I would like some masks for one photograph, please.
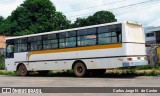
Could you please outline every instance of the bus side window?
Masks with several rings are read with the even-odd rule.
[[[119,31],[115,31],[117,32],[112,32],[112,43],[116,43],[121,42],[121,32]]]
[[[120,42],[122,41],[121,35],[122,37],[122,32],[120,31],[115,32],[117,33],[117,37],[119,43]]]
[[[88,29],[82,30],[78,30],[78,37],[77,35],[78,39],[77,37],[78,42],[78,46],[91,46],[96,45],[96,37],[97,39],[96,32],[96,28],[90,28]]]
[[[109,32],[108,27],[109,26],[101,26],[103,27],[99,27],[98,30],[98,44],[108,44],[112,43],[111,40],[111,32]]]
[[[28,50],[33,50],[31,51],[36,50],[41,50],[42,48],[42,36],[32,36],[34,37],[29,37],[28,40]]]
[[[115,29],[117,37],[117,42],[122,42],[122,25],[121,24],[117,24]]]
[[[98,44],[105,44],[118,43],[122,41],[121,39],[123,38],[121,38],[122,34],[121,36],[122,33],[121,28],[121,24],[114,24],[116,25],[103,26],[98,28]]]
[[[28,42],[28,51],[32,50],[31,49],[31,44],[32,43]]]

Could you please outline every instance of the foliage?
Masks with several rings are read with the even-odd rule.
[[[77,18],[77,19],[72,25],[71,23],[62,12],[57,12],[55,7],[51,1],[49,0],[25,0],[22,4],[13,11],[10,16],[8,16],[5,20],[1,15],[0,18],[0,34],[3,35],[12,35],[16,36],[21,35],[34,34],[38,33],[51,31],[56,30],[61,30],[73,27],[79,27],[91,25],[106,23],[118,21],[115,18],[114,14],[108,11],[99,11],[94,14],[93,15],[86,18]]]
[[[1,15],[0,18],[0,26],[1,24],[4,20],[4,19]]]
[[[2,25],[0,27],[0,34],[9,35],[21,35],[32,34],[44,32],[48,32],[48,31],[64,29],[69,28],[70,22],[61,12],[57,12],[55,7],[50,0],[26,0],[25,2],[18,7],[17,8],[17,9],[12,12],[11,16],[7,17],[4,21]]]
[[[149,70],[154,69],[159,70],[160,68],[160,66],[157,66],[153,67],[149,65],[145,65],[141,66],[137,66],[133,67],[128,67],[116,68],[119,69],[128,69],[131,70],[129,69],[133,70],[131,69],[138,70]]]
[[[160,73],[159,73],[155,71],[157,70],[153,69],[152,70],[148,72],[146,71],[143,72],[143,75],[146,76],[158,76]]]
[[[0,70],[4,70],[5,65],[3,64],[5,63],[1,63],[0,66]]]
[[[73,25],[73,27],[81,27],[91,25],[90,23],[89,25],[89,22],[87,18],[86,19],[84,18],[77,18]]]
[[[106,23],[118,21],[115,18],[114,14],[108,11],[99,11],[94,14],[93,15],[86,18],[77,18],[77,19],[72,25],[71,22],[66,18],[67,17],[60,12],[57,12],[55,7],[51,1],[49,0],[27,0],[25,1],[11,13],[11,16],[8,16],[5,20],[4,18],[0,16],[0,34],[3,35],[12,35],[16,36],[21,35],[34,34],[38,33],[51,31],[56,30],[61,30],[73,27],[79,27],[91,25]]]
[[[12,71],[0,71],[0,75],[13,75],[11,76],[15,75],[13,76],[17,75],[17,73]]]
[[[5,66],[5,57],[4,56],[0,54],[0,70],[4,70]]]
[[[60,12],[56,12],[56,14],[54,15],[56,15],[54,19],[54,23],[55,21],[54,26],[54,30],[61,30],[65,29],[70,28],[70,24],[71,22],[67,19],[65,15],[64,15]]]
[[[97,12],[91,16],[90,16],[86,18],[77,18],[74,24],[73,23],[73,27],[79,27],[93,25],[107,23],[113,22],[117,21],[117,20],[114,15],[114,14],[108,11],[99,11]]]

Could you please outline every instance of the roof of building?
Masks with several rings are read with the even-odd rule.
[[[153,32],[160,31],[160,26],[155,26],[157,27],[151,26],[147,26],[149,27],[145,27],[145,33]]]

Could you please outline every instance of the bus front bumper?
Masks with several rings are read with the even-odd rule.
[[[137,66],[148,65],[148,61],[131,61],[129,62],[123,62],[123,67],[133,66]]]

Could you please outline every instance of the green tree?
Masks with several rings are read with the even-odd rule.
[[[79,27],[93,25],[107,23],[113,22],[117,21],[117,20],[112,12],[106,11],[99,11],[97,12],[91,16],[90,16],[86,18],[77,18],[73,25],[75,25],[72,27]]]
[[[0,18],[0,26],[1,24],[4,20],[4,19],[1,15]]]
[[[4,70],[5,66],[5,58],[1,53],[0,55],[0,70]]]
[[[0,29],[0,33],[2,34],[11,35],[22,35],[38,33],[51,31],[56,30],[64,29],[69,28],[70,23],[65,16],[61,13],[56,11],[56,9],[52,2],[49,0],[27,0],[22,4],[17,8],[17,9],[12,12],[11,16],[8,17],[2,25],[1,27],[5,27],[6,25],[6,28]],[[59,25],[61,26],[58,26]]]
[[[54,20],[54,30],[61,30],[66,29],[71,27],[71,22],[67,19],[65,15],[64,15],[60,12],[56,12]]]
[[[10,35],[15,31],[17,26],[17,22],[13,21],[15,22],[10,22],[11,20],[10,21],[10,16],[7,18],[1,23],[0,28],[0,34],[6,35]]]
[[[73,25],[71,26],[76,27],[81,27],[90,25],[87,19],[83,18],[77,18]]]

